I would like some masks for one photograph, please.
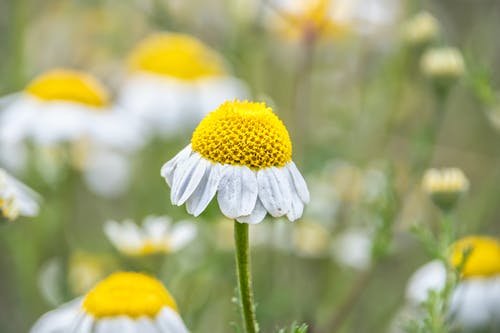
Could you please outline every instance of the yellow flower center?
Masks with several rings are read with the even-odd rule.
[[[265,104],[245,101],[224,102],[218,109],[212,112],[204,118],[194,132],[191,141],[193,150],[199,153],[207,159],[221,164],[242,165],[255,169],[261,169],[272,166],[281,167],[291,161],[292,153],[292,145],[286,128],[276,115]]]
[[[500,274],[500,244],[496,239],[488,237],[471,236],[462,239],[453,244],[451,251],[450,261],[456,268],[463,264],[462,275],[465,278],[490,276]],[[466,251],[469,254],[464,258]]]
[[[123,316],[137,318],[145,316],[150,317],[154,317],[162,308],[167,307],[177,311],[176,303],[170,294],[162,284],[157,280],[141,273],[125,272],[121,272],[113,274],[99,283],[87,294],[83,302],[83,307],[85,311],[97,318]]]
[[[143,71],[177,78],[185,80],[194,80],[207,77],[222,76],[226,74],[223,62],[219,55],[214,51],[195,38],[183,34],[169,33],[162,33],[151,36],[138,45],[129,57],[129,66],[132,71]]]
[[[109,95],[105,88],[93,77],[82,72],[70,70],[63,70],[59,69],[50,71],[43,74],[36,78],[25,88],[25,92],[40,99],[48,101],[67,101],[79,103],[97,107],[102,107],[109,104]]]

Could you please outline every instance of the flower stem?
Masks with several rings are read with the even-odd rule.
[[[248,333],[258,333],[258,326],[256,321],[255,310],[253,302],[253,297],[252,284],[250,270],[249,238],[248,233],[248,224],[235,221],[234,224],[234,233],[236,256],[237,275],[242,314],[245,330]]]

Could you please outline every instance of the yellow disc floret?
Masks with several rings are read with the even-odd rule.
[[[99,81],[92,76],[82,72],[71,70],[65,70],[59,69],[47,72],[34,79],[25,89],[25,92],[40,99],[48,101],[67,101],[79,103],[97,107],[102,107],[108,105],[110,99],[107,90],[103,87]]]
[[[292,145],[287,131],[284,125],[268,106],[262,103],[243,101],[233,101],[224,103],[217,109],[204,118],[194,132],[191,141],[193,150],[199,153],[207,159],[221,164],[242,165],[255,169],[261,169],[272,166],[281,167],[291,161],[292,151]]]
[[[140,273],[126,272],[114,273],[98,284],[88,293],[83,302],[83,307],[86,312],[97,318],[123,316],[135,318],[144,317],[154,317],[162,308],[167,307],[177,311],[176,303],[170,294],[162,284],[158,280]]]
[[[185,80],[194,80],[207,77],[222,76],[226,74],[223,62],[219,55],[200,41],[188,35],[173,33],[156,34],[146,39],[135,48],[129,58],[129,66],[131,71],[142,71],[162,75],[169,76]]]
[[[496,239],[489,237],[471,236],[462,239],[453,244],[451,251],[451,255],[450,259],[452,264],[456,267],[462,266],[462,277],[466,278],[490,276],[500,274],[500,243]]]

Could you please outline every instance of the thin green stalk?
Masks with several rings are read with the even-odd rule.
[[[237,271],[238,285],[240,302],[245,330],[248,333],[258,333],[258,326],[256,321],[255,308],[253,302],[253,297],[252,284],[250,270],[249,238],[248,233],[248,224],[235,221],[234,224],[234,233]]]

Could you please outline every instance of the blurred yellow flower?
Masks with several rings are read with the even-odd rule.
[[[25,88],[25,92],[42,100],[51,101],[64,101],[77,102],[96,107],[95,111],[102,107],[107,106],[110,102],[107,90],[93,77],[83,72],[65,69],[55,69],[41,75],[36,78]]]
[[[129,56],[129,69],[132,71],[139,71],[150,72],[155,74],[179,78],[185,80],[195,80],[206,77],[219,76],[226,76],[226,72],[224,63],[221,57],[215,52],[198,40],[188,35],[176,33],[158,33],[147,38],[136,46]]]
[[[486,277],[494,275],[500,275],[500,244],[498,240],[491,237],[471,236],[459,240],[452,245],[450,259],[451,263],[457,268],[463,265],[461,272],[461,275],[464,279],[478,277]]]
[[[64,332],[74,331],[90,333],[131,333],[135,332],[148,333],[162,332],[181,333],[187,333],[188,331],[178,313],[176,302],[166,288],[157,280],[144,274],[129,272],[120,272],[111,275],[99,283],[82,299],[78,299],[48,313],[38,320],[30,332],[35,333]]]
[[[268,3],[270,15],[269,19],[271,27],[286,38],[297,40],[320,37],[326,39],[337,39],[346,36],[351,33],[372,33],[377,29],[386,27],[394,23],[398,10],[397,2],[387,0],[371,0],[367,1],[349,0],[282,0]]]
[[[312,221],[306,220],[299,222],[293,230],[293,245],[295,253],[301,256],[310,257],[320,257],[328,255],[331,243],[331,237],[328,230],[320,224]]]
[[[197,216],[202,213],[216,194],[220,209],[225,216],[240,222],[253,224],[261,222],[268,213],[275,217],[287,216],[289,220],[293,221],[301,217],[305,203],[309,203],[309,193],[304,179],[291,159],[292,148],[288,133],[284,125],[264,103],[234,101],[223,104],[204,119],[195,131],[190,144],[162,167],[161,174],[171,188],[171,203],[178,206],[186,204],[188,213]]]

